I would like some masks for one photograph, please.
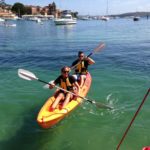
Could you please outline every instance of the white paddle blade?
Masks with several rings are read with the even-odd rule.
[[[49,84],[46,84],[42,87],[45,89],[49,89]],[[54,84],[54,80],[50,81],[49,83],[53,85]]]
[[[27,70],[22,69],[18,69],[18,75],[19,77],[24,79],[27,80],[38,80],[38,78],[31,72]]]

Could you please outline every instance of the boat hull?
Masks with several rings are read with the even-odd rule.
[[[55,125],[65,117],[72,111],[80,104],[82,103],[83,99],[79,98],[74,99],[69,102],[66,107],[60,110],[59,107],[59,106],[52,112],[49,111],[49,109],[51,105],[55,100],[55,97],[53,96],[49,98],[48,99],[41,109],[37,117],[37,121],[39,125],[43,128],[49,128]],[[80,91],[79,95],[83,97],[85,97],[87,94],[90,88],[92,80],[90,73],[87,73],[86,79],[84,84],[81,90]]]
[[[134,16],[133,21],[139,21],[140,17],[135,17]]]
[[[55,23],[55,25],[67,25],[76,24],[78,22],[74,21],[54,21]]]

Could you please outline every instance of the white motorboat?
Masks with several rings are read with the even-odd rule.
[[[9,27],[16,27],[18,25],[14,24],[9,24],[5,22],[4,22],[0,24],[0,26]]]
[[[16,27],[18,25],[14,24],[6,24],[6,27]]]
[[[40,18],[36,18],[38,19],[34,21],[38,22],[36,23],[41,23],[41,19]]]
[[[58,25],[63,25],[76,24],[77,22],[76,18],[73,18],[70,14],[66,14],[68,15],[65,15],[60,18],[56,18],[54,21],[55,24]]]
[[[110,18],[106,16],[102,16],[100,19],[104,21],[109,21],[110,19]]]
[[[18,25],[14,24],[10,24],[6,23],[3,25],[6,27],[16,27]]]
[[[36,21],[37,22],[38,21],[38,17],[30,17],[29,20],[32,21]]]
[[[1,18],[0,17],[0,22],[4,22],[5,20]]]

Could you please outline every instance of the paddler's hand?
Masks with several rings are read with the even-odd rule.
[[[52,89],[56,86],[54,85],[49,85],[49,88]]]
[[[50,81],[52,82],[48,82],[50,83],[49,88],[52,89],[55,87],[54,81]]]
[[[84,60],[88,61],[88,57],[86,56],[85,55]]]

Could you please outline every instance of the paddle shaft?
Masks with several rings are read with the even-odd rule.
[[[73,95],[81,98],[85,100],[91,102],[89,103],[94,103],[96,102],[91,100],[87,98],[86,98],[74,93],[60,87],[55,85],[55,87],[61,90],[69,93]],[[37,78],[37,81],[50,85],[53,85],[47,82]]]
[[[118,145],[116,150],[119,150],[120,146],[125,138],[125,137],[127,134],[131,126],[139,112],[144,103],[147,98],[148,94],[149,96],[150,89],[150,88],[149,88],[142,101],[135,114],[134,115],[134,116],[131,121],[126,130],[121,140]]]
[[[113,108],[104,104],[96,102],[95,100],[91,100],[85,97],[83,97],[79,95],[69,91],[60,87],[55,85],[55,87],[61,90],[71,94],[85,100],[91,103],[91,104],[95,104],[96,106],[100,108],[113,109]],[[44,81],[37,78],[36,77],[37,80],[46,84],[51,85],[53,85],[49,83]]]
[[[18,75],[19,77],[24,79],[27,80],[35,80],[49,85],[53,85],[53,84],[46,82],[36,77],[35,74],[34,74],[31,72],[27,70],[22,69],[18,69]],[[104,104],[97,103],[96,101],[88,99],[89,98],[86,98],[74,93],[60,87],[55,85],[55,87],[63,91],[70,93],[75,96],[79,97],[91,103],[96,105],[98,107],[107,108],[112,109],[112,108]]]
[[[86,57],[91,57],[89,56],[93,55],[93,52],[92,52]]]

